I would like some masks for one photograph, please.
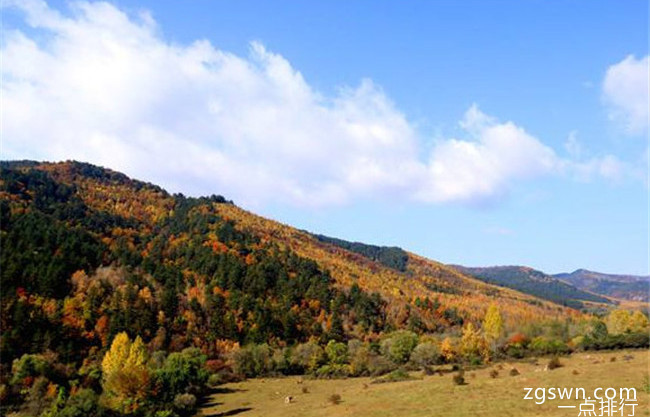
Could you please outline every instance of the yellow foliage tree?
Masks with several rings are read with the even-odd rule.
[[[630,319],[631,317],[629,311],[625,310],[613,310],[607,317],[605,321],[607,329],[610,334],[621,334],[626,332],[630,327]]]
[[[102,360],[102,368],[103,374],[102,385],[104,390],[106,406],[124,414],[130,414],[136,412],[141,405],[147,394],[150,377],[149,371],[146,365],[148,358],[148,353],[145,345],[139,335],[132,343],[126,333],[122,332],[116,336],[109,350]]]
[[[503,334],[504,330],[503,320],[499,309],[496,303],[491,303],[489,307],[485,316],[483,323],[483,331],[486,337],[490,342],[494,342],[501,338]]]
[[[440,347],[441,353],[444,358],[447,362],[452,362],[456,357],[456,350],[452,341],[449,337],[446,337],[442,342]]]
[[[649,320],[640,310],[636,310],[630,317],[629,322],[629,326],[628,324],[629,331],[637,333],[647,333],[649,324]]]
[[[486,339],[482,336],[477,328],[470,322],[463,330],[461,341],[460,352],[466,359],[470,359],[478,357],[486,361],[489,361],[489,348]]]

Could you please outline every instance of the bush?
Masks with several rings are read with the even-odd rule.
[[[376,379],[371,382],[374,383],[379,383],[396,382],[410,380],[414,378],[406,371],[402,367],[389,373],[381,378]]]
[[[561,354],[568,353],[569,349],[567,345],[563,342],[559,340],[546,338],[546,337],[541,336],[533,339],[530,343],[529,348],[533,351],[538,354]]]
[[[493,378],[494,379],[498,377],[499,373],[497,370],[493,369],[494,370],[491,370],[489,374],[491,378]]]
[[[331,394],[328,398],[328,402],[334,405],[340,404],[342,400],[341,397],[341,395],[337,394]]]
[[[199,349],[193,348],[187,348],[180,352],[171,353],[166,359],[163,366],[155,371],[155,376],[156,384],[159,388],[159,395],[164,402],[170,402],[179,394],[191,391],[198,391],[202,390],[208,378],[208,372],[204,368],[206,357],[202,355]]]
[[[509,372],[510,376],[515,376],[520,375],[520,373],[516,368],[512,368]]]
[[[410,361],[415,365],[422,368],[440,363],[441,359],[440,351],[434,343],[430,342],[425,342],[417,345],[411,354]]]
[[[462,370],[457,373],[457,374],[453,376],[453,383],[456,385],[464,385],[466,384],[464,376],[464,372]]]
[[[609,349],[614,350],[626,348],[645,348],[650,347],[650,334],[640,333],[631,333],[627,334],[607,335],[597,337],[585,336],[581,347],[587,350],[594,350]]]
[[[331,364],[329,365],[325,365],[317,369],[314,375],[319,378],[328,378],[326,379],[335,378],[342,378],[347,377],[351,375],[351,367],[348,365]]]
[[[325,359],[325,354],[322,348],[314,342],[310,341],[296,346],[291,353],[290,359],[290,363],[297,373],[312,373],[322,365]]]
[[[367,346],[359,344],[356,340],[354,344],[352,340],[348,345],[348,353],[350,362],[351,372],[351,376],[358,376],[367,375],[369,372],[369,365],[373,354]]]
[[[417,344],[418,338],[416,334],[410,331],[398,331],[393,333],[386,339],[382,343],[381,348],[383,354],[396,364],[404,364],[409,360],[410,356]]]
[[[38,376],[49,376],[50,370],[51,368],[49,363],[43,355],[33,354],[23,354],[20,359],[15,359],[12,364],[12,377],[10,383],[14,385],[29,377],[34,378]]]
[[[395,369],[395,364],[383,356],[374,354],[369,356],[368,361],[367,369],[370,376],[377,376],[385,374]]]
[[[264,343],[260,345],[248,345],[232,352],[230,356],[233,372],[239,375],[242,375],[249,378],[268,374],[273,370],[272,353],[270,347]]]
[[[66,402],[64,407],[53,415],[56,417],[75,417],[98,416],[104,414],[98,403],[99,396],[91,389],[81,389],[69,397]]]
[[[325,348],[325,352],[330,363],[340,365],[346,363],[348,358],[348,348],[346,344],[330,340]]]
[[[554,357],[552,358],[551,358],[548,364],[548,369],[551,370],[556,369],[563,366],[560,361],[558,357]]]
[[[218,374],[214,374],[210,375],[207,381],[207,385],[213,388],[218,386],[224,383],[224,378],[223,374],[216,373]]]
[[[196,397],[191,394],[186,393],[184,394],[179,394],[175,396],[173,403],[175,409],[181,414],[186,415],[190,415],[194,413],[196,408]]]

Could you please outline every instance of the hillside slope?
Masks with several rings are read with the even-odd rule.
[[[579,309],[584,307],[584,302],[611,303],[609,299],[583,290],[542,272],[528,267],[520,266],[469,267],[459,266],[453,266],[459,271],[490,283],[510,288],[563,305]]]
[[[506,321],[510,326],[536,320],[542,317],[553,318],[578,315],[575,311],[511,289],[489,284],[460,272],[443,264],[408,252],[404,272],[330,242],[322,237],[261,217],[233,205],[220,205],[217,212],[225,218],[233,219],[239,229],[255,234],[264,241],[274,242],[316,262],[330,272],[338,285],[344,287],[357,284],[366,291],[377,292],[387,299],[391,308],[391,316],[402,324],[409,318],[404,306],[415,309],[420,315],[422,320],[432,328],[436,328],[436,324],[443,326],[460,322],[458,316],[462,319],[481,320],[490,303],[497,303],[505,313]],[[426,299],[435,300],[435,308],[417,308],[418,299],[422,301]]]
[[[579,269],[571,273],[563,273],[554,275],[555,278],[565,281],[583,290],[616,298],[628,300],[646,302],[650,301],[650,276],[620,275],[600,273],[583,269]]]
[[[226,342],[288,344],[315,338],[322,341],[354,338],[368,340],[387,330],[404,327],[420,332],[457,332],[466,321],[480,322],[490,304],[500,305],[508,332],[526,323],[580,316],[579,312],[516,291],[487,284],[439,263],[407,252],[398,269],[300,230],[251,214],[219,196],[196,198],[172,195],[157,186],[130,179],[123,174],[84,163],[3,162],[1,166],[0,197],[2,252],[2,362],[26,353],[66,348],[71,358],[84,357],[96,347],[103,347],[121,330],[140,336],[148,343],[174,351],[193,345],[210,354]]]

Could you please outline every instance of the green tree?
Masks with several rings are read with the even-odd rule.
[[[330,340],[325,348],[325,352],[331,364],[343,364],[347,362],[348,352],[348,348],[346,344],[332,340]]]
[[[400,364],[408,362],[410,356],[418,342],[418,338],[416,334],[410,331],[398,331],[391,334],[390,337],[382,342],[382,350],[385,355],[395,363]]]

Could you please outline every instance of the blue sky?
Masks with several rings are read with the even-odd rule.
[[[524,264],[553,273],[582,268],[619,273],[648,274],[648,3],[644,1],[505,1],[369,2],[236,1],[74,3],[27,1],[10,4],[3,11],[2,159],[78,159],[100,164],[187,194],[220,193],[255,212],[307,230],[352,240],[399,246],[442,262],[470,265]]]

